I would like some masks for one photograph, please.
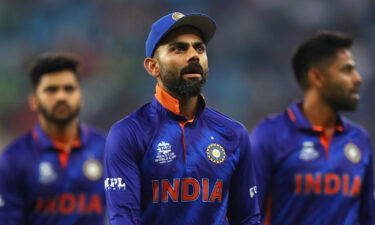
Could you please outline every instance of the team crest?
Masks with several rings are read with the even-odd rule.
[[[176,159],[176,155],[172,150],[172,146],[168,143],[164,141],[161,141],[157,146],[157,154],[155,160],[156,163],[162,164],[172,162],[175,157]]]
[[[304,143],[303,141],[303,146],[299,156],[299,160],[300,159],[304,161],[311,161],[319,157],[319,153],[315,150],[314,145],[315,144],[311,141],[305,141]]]
[[[47,184],[53,182],[57,177],[57,175],[54,169],[53,170],[53,165],[49,162],[41,162],[39,165],[39,182],[43,184]]]
[[[176,12],[172,14],[172,19],[176,21],[185,16],[183,15],[185,14],[183,14],[179,12]]]
[[[347,159],[353,163],[358,163],[361,159],[361,153],[359,149],[356,145],[352,143],[349,143],[345,145],[344,150],[345,155],[347,158]]]
[[[217,164],[223,163],[226,157],[226,154],[224,149],[221,145],[214,143],[208,146],[206,150],[207,158],[208,156],[209,160]]]
[[[89,159],[87,160],[86,160],[83,166],[83,172],[86,177],[90,180],[95,181],[101,178],[103,173],[103,169],[102,165],[98,160],[94,159]]]

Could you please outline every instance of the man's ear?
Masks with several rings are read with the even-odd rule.
[[[158,61],[154,58],[147,57],[144,61],[144,66],[146,70],[149,74],[155,78],[158,78],[160,75],[159,65]]]
[[[320,70],[316,68],[309,68],[307,76],[308,76],[308,80],[309,86],[319,88],[319,89],[323,87],[324,86],[325,78],[325,77],[321,70]]]
[[[36,97],[34,93],[30,94],[29,93],[28,100],[29,106],[32,111],[36,112],[38,110],[38,106]]]

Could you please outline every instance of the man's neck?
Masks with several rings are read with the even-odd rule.
[[[48,121],[40,115],[39,120],[39,122],[42,129],[46,134],[53,142],[57,142],[63,144],[68,150],[73,144],[73,142],[79,138],[78,120],[76,119],[72,120],[70,123],[62,125],[56,124]]]
[[[188,120],[190,120],[194,118],[197,111],[198,105],[198,96],[193,96],[195,97],[190,97],[186,99],[179,99],[180,103],[180,111],[183,116]]]
[[[332,135],[336,127],[337,118],[337,114],[335,110],[330,106],[320,97],[316,94],[309,93],[311,94],[305,94],[302,110],[304,114],[312,125],[319,126],[323,127],[326,132],[328,135]]]
[[[179,113],[184,116],[187,120],[190,120],[194,118],[198,108],[198,102],[199,96],[185,97],[179,96],[176,94],[172,92],[161,83],[163,82],[159,82],[158,85],[161,89],[161,90],[165,91],[168,95],[172,96],[174,99],[178,100],[179,108]]]

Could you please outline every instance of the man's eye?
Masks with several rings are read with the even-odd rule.
[[[197,46],[197,51],[200,52],[204,52],[205,50],[206,49],[202,46],[198,47]]]
[[[75,87],[71,86],[66,86],[64,87],[65,91],[70,92],[74,91],[75,89]]]
[[[174,50],[179,52],[184,51],[184,48],[182,47],[176,47]]]
[[[341,70],[345,73],[351,73],[354,69],[354,67],[352,66],[346,66]]]
[[[53,93],[57,91],[57,88],[55,87],[48,87],[44,90],[49,93]]]

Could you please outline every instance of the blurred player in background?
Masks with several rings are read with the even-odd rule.
[[[147,72],[157,80],[156,93],[153,100],[113,126],[107,139],[105,158],[107,204],[111,224],[116,225],[124,224],[129,225],[195,225],[259,224],[259,215],[249,138],[244,126],[206,106],[201,90],[207,78],[208,68],[206,45],[215,33],[216,25],[210,17],[202,14],[191,14],[171,13],[154,22],[146,43],[146,58],[144,64]]]
[[[82,101],[78,70],[78,62],[73,58],[66,55],[54,54],[46,54],[37,59],[30,72],[30,76],[34,92],[29,97],[30,108],[38,114],[38,124],[30,132],[16,140],[4,151],[0,158],[0,225],[104,225],[104,213],[105,207],[102,166],[105,138],[102,134],[78,121],[78,116]]]
[[[360,98],[359,91],[362,79],[357,70],[351,51],[352,39],[344,34],[326,31],[319,33],[299,46],[292,59],[292,65],[298,82],[304,92],[303,101],[291,105],[285,112],[267,117],[256,127],[251,136],[251,141],[253,146],[257,179],[259,186],[260,205],[262,213],[262,219],[265,224],[286,225],[297,224],[310,225],[332,225],[375,224],[374,192],[372,174],[372,150],[368,135],[364,128],[339,114],[338,111],[352,111],[356,109]]]

